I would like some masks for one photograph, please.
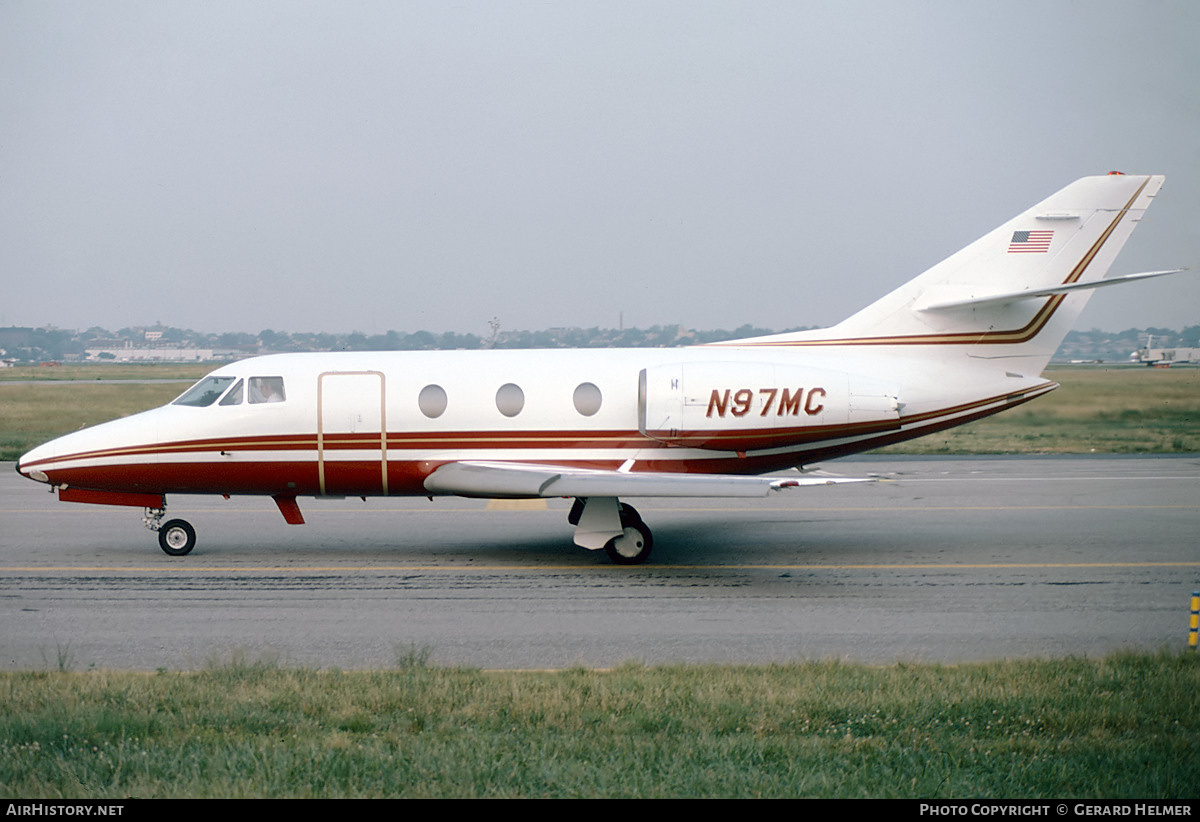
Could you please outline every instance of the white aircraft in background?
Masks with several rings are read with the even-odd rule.
[[[764,496],[786,488],[859,480],[757,476],[937,432],[1025,403],[1058,387],[1039,375],[1095,288],[1174,272],[1162,271],[1103,278],[1162,184],[1163,177],[1113,174],[1078,180],[834,327],[675,349],[476,351],[287,354],[250,358],[218,369],[166,406],[69,434],[29,451],[17,464],[19,473],[57,488],[61,500],[142,507],[166,554],[184,556],[197,542],[193,526],[177,518],[163,523],[167,494],[271,495],[288,523],[302,524],[299,496],[446,495],[491,498],[574,497],[569,519],[578,546],[605,550],[616,563],[642,563],[652,548],[651,531],[621,496]]]

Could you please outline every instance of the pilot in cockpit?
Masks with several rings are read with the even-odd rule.
[[[249,380],[249,402],[254,403],[268,403],[283,402],[285,397],[282,377],[254,377]]]

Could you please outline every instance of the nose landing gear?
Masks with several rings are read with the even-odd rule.
[[[158,539],[161,549],[170,556],[183,556],[187,554],[196,546],[196,536],[194,528],[186,521],[181,519],[173,519],[162,525],[158,533]]]
[[[147,528],[158,533],[158,540],[160,547],[167,555],[177,557],[184,556],[191,552],[195,546],[197,540],[195,530],[187,521],[180,519],[173,519],[163,523],[162,520],[165,515],[165,508],[147,508],[143,521]]]

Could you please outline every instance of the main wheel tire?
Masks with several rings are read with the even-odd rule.
[[[158,539],[161,549],[170,556],[184,556],[191,552],[196,543],[196,534],[194,528],[186,521],[179,519],[175,519],[162,524],[158,531]]]
[[[622,515],[623,534],[610,540],[604,545],[604,550],[615,564],[626,565],[642,564],[649,556],[653,546],[652,536],[650,530],[640,519],[628,518]]]

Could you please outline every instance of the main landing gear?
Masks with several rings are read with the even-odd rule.
[[[621,515],[622,535],[609,540],[603,548],[614,564],[632,565],[642,563],[648,558],[653,546],[653,538],[650,530],[645,524],[636,510],[631,506],[621,504]]]
[[[183,519],[173,519],[166,522],[161,522],[165,514],[165,508],[147,508],[143,521],[147,528],[158,533],[158,540],[160,547],[167,555],[177,557],[184,556],[191,552],[195,546],[197,540],[195,531],[192,525]]]
[[[614,564],[629,565],[640,564],[648,558],[653,546],[651,531],[634,508],[614,498],[577,498],[568,516],[568,521],[576,527],[574,538],[576,544],[591,550],[603,549]]]
[[[603,549],[613,563],[621,565],[636,565],[646,561],[653,547],[652,533],[635,508],[612,497],[577,498],[568,516],[569,522],[576,527],[574,537],[575,543],[591,550]],[[196,545],[196,532],[191,524],[181,519],[172,519],[164,522],[165,508],[146,508],[143,522],[148,529],[157,532],[160,547],[168,556],[181,557],[190,553]],[[297,512],[288,522],[302,522]],[[281,502],[280,507],[287,517],[289,509]],[[294,507],[294,497],[289,500]]]

